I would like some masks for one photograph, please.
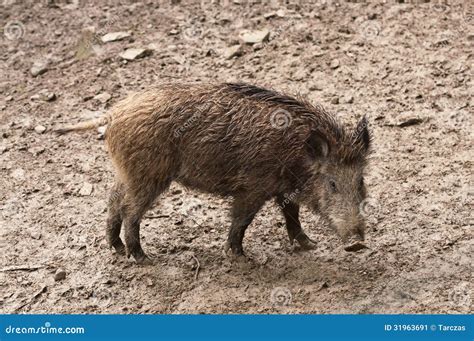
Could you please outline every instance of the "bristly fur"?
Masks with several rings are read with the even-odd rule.
[[[341,162],[346,164],[359,163],[365,163],[369,150],[371,139],[368,132],[367,125],[367,119],[364,117],[355,130],[350,132],[337,120],[335,116],[329,113],[320,105],[313,105],[304,97],[297,98],[268,89],[245,83],[225,83],[229,91],[236,93],[243,97],[247,97],[253,100],[270,104],[284,108],[293,115],[299,115],[308,119],[313,125],[312,130],[318,133],[322,136],[327,139],[331,152],[331,158],[336,162]]]
[[[339,121],[322,107],[310,104],[306,99],[289,96],[276,91],[242,83],[208,84],[188,84],[177,83],[160,85],[130,96],[119,103],[102,119],[63,128],[59,132],[88,129],[107,121],[106,142],[116,173],[116,182],[113,187],[108,206],[107,242],[120,253],[131,255],[140,263],[147,263],[147,258],[141,246],[139,230],[140,220],[161,193],[167,190],[173,180],[192,189],[214,194],[232,197],[232,221],[226,245],[237,255],[243,254],[242,243],[245,230],[261,207],[273,197],[282,209],[290,241],[296,240],[305,248],[310,242],[298,220],[299,204],[305,204],[334,224],[339,234],[344,238],[350,235],[363,235],[363,218],[357,213],[365,194],[362,178],[370,138],[366,120],[362,120],[354,131],[346,130]],[[286,127],[275,127],[274,114],[282,111],[289,116]],[[331,182],[342,195],[332,196]],[[122,224],[125,231],[125,243],[120,239]],[[286,198],[293,193],[298,195],[291,202]],[[342,163],[351,165],[346,168]]]

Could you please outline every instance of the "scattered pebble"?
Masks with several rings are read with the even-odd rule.
[[[275,12],[271,12],[263,14],[263,16],[265,19],[269,19],[273,18],[277,16],[277,13]]]
[[[48,62],[45,60],[36,60],[30,70],[31,75],[35,77],[44,73],[48,70]]]
[[[79,191],[79,195],[82,196],[90,196],[92,194],[93,190],[93,185],[89,183],[85,182]]]
[[[99,140],[103,140],[105,138],[106,126],[101,126],[97,128],[98,135],[97,138]]]
[[[54,276],[54,280],[57,281],[61,281],[65,279],[66,277],[66,271],[62,269],[57,269],[57,270]]]
[[[39,92],[39,93],[34,95],[29,98],[32,100],[42,100],[48,102],[50,102],[56,100],[57,97],[55,93],[48,90],[46,89],[44,89]]]
[[[403,121],[398,124],[398,127],[406,127],[414,125],[417,125],[423,122],[423,119],[419,118],[410,118],[408,119]]]
[[[231,59],[235,57],[241,56],[243,51],[242,50],[242,46],[240,45],[235,45],[226,49],[223,54],[225,59]]]
[[[333,69],[337,69],[340,65],[340,63],[338,59],[335,59],[331,62],[330,67]]]
[[[341,102],[344,103],[350,104],[353,103],[354,99],[352,95],[347,95],[343,96],[343,97]]]
[[[93,97],[94,100],[98,100],[100,102],[104,104],[108,102],[111,98],[112,96],[108,93],[102,93]]]
[[[345,247],[344,246],[344,250],[350,252],[354,252],[367,248],[367,246],[359,242],[356,242],[356,243],[349,245]]]
[[[40,232],[33,231],[35,232],[31,232],[30,235],[33,239],[37,240],[41,239],[42,236]]]
[[[108,33],[103,36],[102,37],[101,39],[103,43],[118,41],[122,40],[131,36],[130,32],[111,32],[113,33]]]
[[[34,129],[38,134],[42,134],[46,131],[46,127],[42,125],[37,125]]]
[[[266,29],[262,30],[252,31],[245,31],[240,34],[240,37],[244,43],[250,44],[261,43],[268,40],[270,33],[270,31]]]
[[[120,56],[122,59],[131,61],[137,59],[142,58],[150,54],[152,50],[140,48],[130,48],[121,53]]]

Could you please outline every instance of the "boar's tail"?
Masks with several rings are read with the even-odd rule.
[[[94,129],[104,125],[108,124],[109,120],[109,118],[107,114],[106,116],[96,119],[88,121],[78,123],[78,124],[66,126],[54,129],[54,133],[55,132],[60,135],[73,131],[80,131]]]

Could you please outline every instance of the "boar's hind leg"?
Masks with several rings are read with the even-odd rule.
[[[310,249],[314,247],[315,242],[308,237],[302,229],[299,219],[299,210],[300,208],[298,204],[290,201],[282,195],[277,195],[277,203],[281,208],[286,222],[286,226],[289,237],[291,244],[296,239],[300,245],[304,249]]]
[[[242,244],[245,232],[256,214],[263,205],[265,201],[264,199],[260,200],[255,200],[250,196],[248,197],[238,197],[234,199],[231,215],[232,217],[232,221],[225,249],[226,251],[230,249],[234,255],[239,256],[243,255],[243,249]]]
[[[122,222],[122,217],[121,208],[124,195],[124,186],[120,182],[116,182],[112,188],[109,199],[108,204],[108,213],[106,235],[107,241],[110,247],[114,247],[118,254],[125,254],[125,246],[120,238],[120,233]]]
[[[124,224],[126,252],[128,258],[131,254],[138,264],[152,264],[152,262],[147,256],[141,247],[140,238],[140,224],[142,217],[151,206],[158,195],[166,189],[166,186],[157,186],[153,185],[145,179],[141,179],[141,184],[135,191],[127,190],[122,207],[122,211]]]

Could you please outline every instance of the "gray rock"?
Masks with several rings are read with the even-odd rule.
[[[90,196],[92,194],[93,190],[93,185],[89,183],[85,182],[82,187],[79,191],[79,195],[82,196]]]
[[[263,29],[265,30],[250,31],[246,31],[242,32],[240,36],[243,42],[250,44],[261,43],[268,40],[270,33],[271,32],[267,29]]]
[[[65,279],[66,277],[66,271],[62,269],[57,269],[57,270],[54,276],[54,280],[57,281],[61,281]]]
[[[99,140],[103,140],[105,138],[106,126],[101,126],[97,128],[98,136],[97,134],[97,139]]]
[[[37,125],[34,129],[38,134],[42,134],[46,131],[46,127],[42,125]]]
[[[275,12],[270,12],[263,14],[263,16],[265,19],[269,19],[277,16],[277,13]]]
[[[105,92],[97,95],[92,98],[95,100],[97,100],[104,104],[108,102],[111,98],[112,96],[108,93]]]
[[[128,32],[112,32],[104,35],[101,39],[104,43],[117,41],[122,40],[131,36],[132,35]]]
[[[46,60],[38,60],[34,62],[33,65],[30,70],[31,75],[35,77],[44,73],[48,70],[48,61]]]
[[[349,104],[353,103],[354,99],[352,95],[345,95],[344,97],[343,95],[342,102],[342,103],[346,103]]]
[[[34,95],[30,98],[33,99],[40,99],[44,101],[50,102],[56,100],[57,97],[55,93],[50,91],[46,89],[42,89],[37,95]]]
[[[131,61],[136,59],[145,57],[151,53],[151,50],[147,49],[139,48],[130,48],[121,53],[120,56],[123,59]]]
[[[241,56],[243,51],[241,45],[235,45],[228,48],[224,51],[223,55],[225,59],[231,59],[235,57]]]

